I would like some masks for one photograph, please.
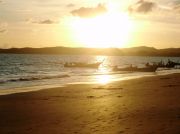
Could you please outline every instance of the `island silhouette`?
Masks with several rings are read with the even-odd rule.
[[[153,47],[139,46],[141,47],[123,48],[86,48],[80,47],[76,48],[70,47],[52,47],[36,48],[32,48],[28,47],[24,48],[16,48],[0,49],[0,54],[49,54],[68,55],[98,55],[117,56],[158,56],[175,57],[179,57],[180,55],[180,48],[171,48],[157,49]]]

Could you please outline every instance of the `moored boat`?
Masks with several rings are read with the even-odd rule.
[[[73,62],[71,63],[66,63],[65,62],[64,67],[71,67],[84,68],[98,68],[101,63],[102,62],[92,63],[83,63]]]
[[[144,68],[132,67],[133,66],[122,68],[115,67],[114,66],[113,71],[123,71],[136,72],[155,72],[157,70],[158,66],[151,65],[153,66],[142,67]]]
[[[165,65],[163,61],[162,61],[157,64],[159,66],[157,67],[166,68],[175,68],[175,66],[180,66],[180,63],[169,60],[168,61]]]

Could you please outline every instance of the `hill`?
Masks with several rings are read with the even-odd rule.
[[[103,55],[122,56],[167,56],[176,57],[180,57],[180,48],[175,48],[157,49],[152,47],[140,46],[142,47],[124,48],[79,48],[61,47],[54,47],[36,48],[16,48],[4,49],[0,49],[0,54],[7,54],[5,53],[12,54],[50,54],[69,55]]]

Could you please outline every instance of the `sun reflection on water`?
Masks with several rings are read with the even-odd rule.
[[[102,62],[98,69],[98,74],[100,75],[96,75],[95,78],[96,82],[100,84],[105,85],[113,81],[113,76],[109,74],[111,71],[111,67],[107,64],[109,64],[109,60],[107,56],[96,56],[94,60],[98,62]]]
[[[96,79],[99,84],[105,85],[111,82],[112,79],[110,75],[100,75],[96,76]]]

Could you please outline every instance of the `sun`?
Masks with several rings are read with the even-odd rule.
[[[95,47],[102,48],[115,47],[122,48],[120,47],[125,47],[130,35],[132,28],[132,22],[128,15],[128,14],[115,10],[114,6],[112,4],[108,6],[108,12],[99,16],[97,16],[93,18],[75,18],[72,22],[72,26],[73,32],[74,37],[77,42],[86,46],[87,47]]]

